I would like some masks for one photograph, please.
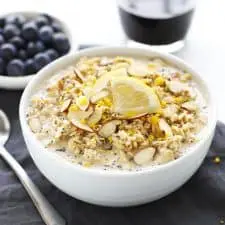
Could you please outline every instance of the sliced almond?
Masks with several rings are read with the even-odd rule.
[[[93,131],[88,125],[84,124],[79,121],[75,119],[72,119],[71,122],[72,124],[78,128],[79,128],[86,131],[93,132]]]
[[[173,135],[172,130],[168,123],[163,119],[161,119],[163,118],[159,119],[159,129],[164,132],[164,134],[168,137],[172,136]]]
[[[29,125],[31,129],[34,133],[37,133],[41,131],[41,124],[39,119],[37,118],[31,118],[29,121]]]
[[[62,112],[66,111],[69,107],[71,103],[71,99],[67,99],[69,100],[64,101],[61,107],[60,112]]]
[[[191,80],[192,76],[190,73],[185,73],[180,76],[181,81],[185,82],[189,80]]]
[[[172,117],[177,113],[178,109],[177,105],[173,104],[169,104],[162,110],[163,112],[163,116],[167,118],[171,118]]]
[[[162,67],[166,65],[167,65],[162,59],[158,58],[157,58],[152,61],[152,62],[156,64],[157,66]]]
[[[109,59],[105,57],[103,57],[100,62],[99,65],[101,66],[105,66],[109,65],[113,63],[113,60],[111,59]]]
[[[85,96],[81,96],[77,97],[76,101],[76,105],[83,111],[84,111],[88,108],[89,104],[89,99]]]
[[[198,108],[195,102],[191,101],[187,102],[186,102],[182,104],[182,108],[187,109],[189,111],[197,111]]]
[[[154,149],[156,148],[149,147],[147,148],[146,148],[140,151],[136,154],[135,154],[134,158],[134,162],[139,165],[144,165],[152,161],[156,150]]]
[[[173,93],[177,94],[183,91],[189,90],[188,89],[188,87],[186,83],[182,83],[176,80],[171,81],[167,82],[167,86],[169,90]]]
[[[107,90],[103,90],[99,92],[92,96],[90,100],[91,100],[92,103],[95,103],[101,99],[106,97],[110,94],[109,93]]]
[[[148,66],[146,64],[139,62],[135,62],[133,63],[132,63],[128,69],[128,73],[133,76],[144,77],[148,75],[149,73]]]
[[[89,107],[88,111],[80,111],[82,110],[70,111],[68,112],[67,116],[70,121],[74,120],[81,121],[87,119],[93,112],[93,111],[92,107]]]
[[[84,77],[80,71],[80,70],[75,67],[74,66],[74,71],[77,76],[81,82],[85,82],[85,78]]]
[[[111,68],[114,69],[126,68],[126,69],[131,65],[129,63],[125,62],[120,62],[122,63],[118,63],[114,65],[113,64]]]
[[[47,90],[49,96],[54,97],[58,95],[59,95],[59,91],[60,91],[57,85],[52,85],[48,87]]]
[[[166,148],[161,148],[159,152],[156,157],[156,162],[160,164],[164,164],[175,159],[173,151]]]
[[[115,116],[116,118],[121,119],[132,120],[133,119],[140,118],[146,115],[148,113],[143,113],[138,115],[132,116],[132,113],[129,115],[124,116],[119,114]]]
[[[96,124],[100,121],[102,117],[102,113],[103,113],[101,108],[95,108],[95,110],[89,118],[87,122],[89,126],[95,125]]]
[[[69,111],[68,115],[67,116],[71,123],[75,126],[83,130],[90,131],[88,132],[93,132],[93,130],[87,125],[81,122],[87,119],[93,112],[93,111],[92,107],[89,107],[88,111],[83,111],[79,110],[73,111]]]
[[[90,100],[90,98],[96,93],[94,92],[92,87],[84,87],[82,90],[84,95]]]
[[[163,98],[163,101],[167,103],[174,103],[174,97],[170,95],[171,96],[167,96]]]
[[[119,69],[112,70],[106,73],[105,75],[109,76],[107,77],[121,76],[127,76],[127,72],[126,68],[117,68]]]
[[[76,88],[81,88],[82,86],[82,85],[79,81],[75,80],[73,80],[73,84],[74,83]]]
[[[114,133],[115,133],[116,129],[116,126],[120,124],[122,122],[119,120],[115,120],[111,121],[103,125],[99,132],[99,136],[100,134],[101,136],[106,138],[110,136]]]

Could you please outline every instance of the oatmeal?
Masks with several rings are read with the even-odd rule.
[[[187,147],[198,141],[197,136],[207,122],[207,107],[204,99],[198,90],[197,85],[192,79],[192,75],[158,58],[136,58],[119,56],[109,57],[83,57],[68,68],[55,74],[41,86],[40,90],[32,97],[27,113],[28,123],[32,131],[43,144],[47,150],[55,151],[73,161],[86,167],[99,166],[105,169],[113,168],[137,170],[147,166],[163,164],[181,157]]]

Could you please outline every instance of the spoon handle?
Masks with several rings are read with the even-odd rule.
[[[65,225],[66,223],[65,221],[58,213],[48,201],[29,177],[25,171],[20,165],[11,155],[4,147],[0,146],[0,154],[13,170],[23,185],[33,202],[41,216],[46,225]]]

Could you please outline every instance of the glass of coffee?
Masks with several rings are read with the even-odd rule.
[[[121,20],[122,26],[127,37],[128,45],[136,43],[141,44],[149,45],[159,50],[170,52],[174,52],[180,50],[184,45],[184,41],[192,20],[193,15],[195,7],[196,0],[118,0],[119,13]]]

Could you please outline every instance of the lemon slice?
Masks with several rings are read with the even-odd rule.
[[[144,114],[157,112],[160,108],[160,102],[157,95],[156,94],[153,89],[148,86],[141,81],[135,78],[127,77],[114,77],[111,81],[111,88],[113,100],[113,111],[122,115],[127,118],[134,117],[136,117]]]

